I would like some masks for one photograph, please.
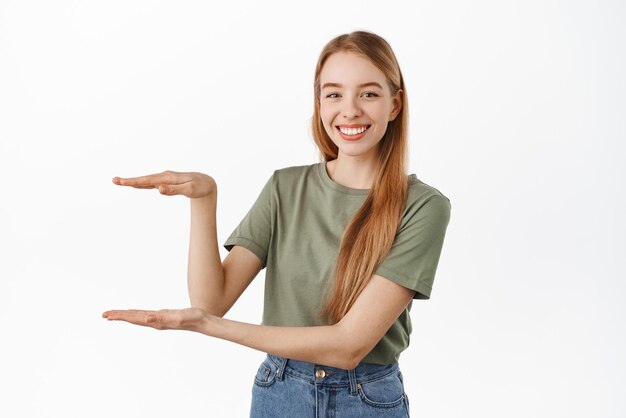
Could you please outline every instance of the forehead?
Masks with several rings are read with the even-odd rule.
[[[329,56],[325,62],[320,73],[320,85],[327,83],[336,83],[348,86],[354,85],[358,85],[369,82],[377,82],[383,86],[387,84],[385,75],[367,58],[355,53],[349,52],[338,52]]]

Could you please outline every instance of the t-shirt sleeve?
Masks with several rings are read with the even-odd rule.
[[[266,265],[271,235],[272,209],[272,193],[273,175],[266,183],[250,210],[224,243],[224,247],[229,251],[236,245],[242,246],[253,252],[260,259],[263,269]]]
[[[446,232],[450,217],[451,207],[449,199],[441,195],[433,195],[421,204],[410,207],[406,211],[395,239],[389,252],[374,273],[415,291],[414,299],[429,299]]]

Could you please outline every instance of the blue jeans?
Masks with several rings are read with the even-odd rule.
[[[384,365],[361,363],[354,369],[348,370],[288,359],[268,354],[258,369],[255,377],[252,391],[251,418],[280,418],[284,417],[311,418],[367,418],[371,417],[404,418],[409,417],[409,401],[404,389],[403,380],[398,363]]]

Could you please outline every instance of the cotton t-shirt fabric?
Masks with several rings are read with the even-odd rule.
[[[230,251],[234,245],[245,247],[257,255],[266,270],[263,319],[261,324],[276,326],[308,326],[327,325],[318,317],[323,304],[324,290],[336,264],[341,238],[349,222],[363,203],[370,190],[349,188],[333,181],[328,174],[325,161],[311,165],[288,167],[274,171],[250,210],[225,242],[224,247]],[[429,299],[449,220],[451,207],[449,199],[436,189],[420,181],[414,173],[408,176],[409,184],[407,202],[395,239],[389,252],[376,269],[374,273],[415,291],[414,299]],[[412,328],[410,316],[411,302],[373,349],[362,361],[366,363],[389,364],[398,361],[400,353],[408,346]]]

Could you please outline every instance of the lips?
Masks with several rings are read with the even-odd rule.
[[[350,141],[354,141],[359,139],[363,137],[371,125],[339,125],[336,127],[339,132],[340,136],[344,139]]]

